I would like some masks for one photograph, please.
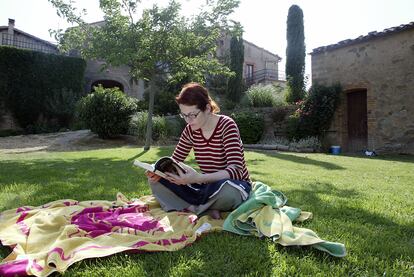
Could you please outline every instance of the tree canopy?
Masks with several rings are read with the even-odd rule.
[[[166,7],[159,7],[156,3],[150,8],[143,8],[141,13],[138,12],[141,2],[140,0],[100,0],[100,8],[104,14],[104,23],[88,24],[83,20],[84,12],[76,10],[71,0],[67,3],[63,0],[48,0],[56,7],[58,15],[78,26],[65,31],[57,30],[53,32],[60,42],[60,48],[64,51],[75,49],[79,50],[83,58],[90,59],[98,59],[106,62],[106,66],[129,65],[130,73],[134,80],[143,79],[149,81],[149,87],[150,97],[146,149],[149,149],[154,98],[156,91],[155,78],[160,75],[164,75],[170,82],[180,82],[180,80],[190,80],[204,83],[206,76],[220,74],[231,75],[231,71],[217,60],[216,55],[217,42],[223,31],[229,31],[234,27],[227,18],[239,4],[239,0],[210,0],[201,8],[199,13],[191,17],[185,17],[180,14],[181,4],[175,0],[171,0]]]

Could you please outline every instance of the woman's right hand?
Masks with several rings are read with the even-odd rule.
[[[149,182],[153,183],[158,182],[161,178],[161,177],[152,172],[148,171],[146,171],[145,174],[147,177]]]

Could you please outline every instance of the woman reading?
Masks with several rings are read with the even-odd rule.
[[[220,219],[220,211],[230,211],[238,207],[243,201],[247,199],[251,190],[251,183],[245,161],[243,147],[238,128],[234,120],[227,116],[217,114],[219,108],[209,95],[207,89],[197,83],[189,83],[184,86],[176,98],[180,111],[180,115],[187,123],[172,156],[174,160],[178,161],[184,167],[185,171],[178,170],[178,174],[168,173],[166,178],[161,178],[156,175],[147,172],[152,192],[165,211],[186,210],[199,214],[208,212],[213,218]],[[193,148],[196,161],[200,169],[201,173],[182,163],[190,152]]]

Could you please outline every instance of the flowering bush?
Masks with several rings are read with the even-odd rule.
[[[322,132],[328,128],[335,111],[339,103],[339,96],[342,89],[340,85],[336,84],[337,85],[329,86],[315,85],[311,87],[305,99],[296,103],[298,108],[292,116],[290,116],[288,123],[287,132],[290,139],[300,140],[301,139],[314,136],[319,137],[324,133]]]

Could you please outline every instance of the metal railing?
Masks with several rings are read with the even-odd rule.
[[[34,41],[18,39],[15,35],[11,35],[7,33],[2,33],[0,39],[0,45],[7,46],[11,46],[22,49],[26,49],[45,53],[50,53],[57,54],[58,50],[52,46],[50,46],[41,42],[34,42]]]
[[[245,77],[244,79],[247,86],[250,86],[254,84],[271,82],[276,81],[283,81],[285,80],[284,76],[284,72],[276,71],[278,70],[268,69],[264,69],[253,72],[252,76]]]

